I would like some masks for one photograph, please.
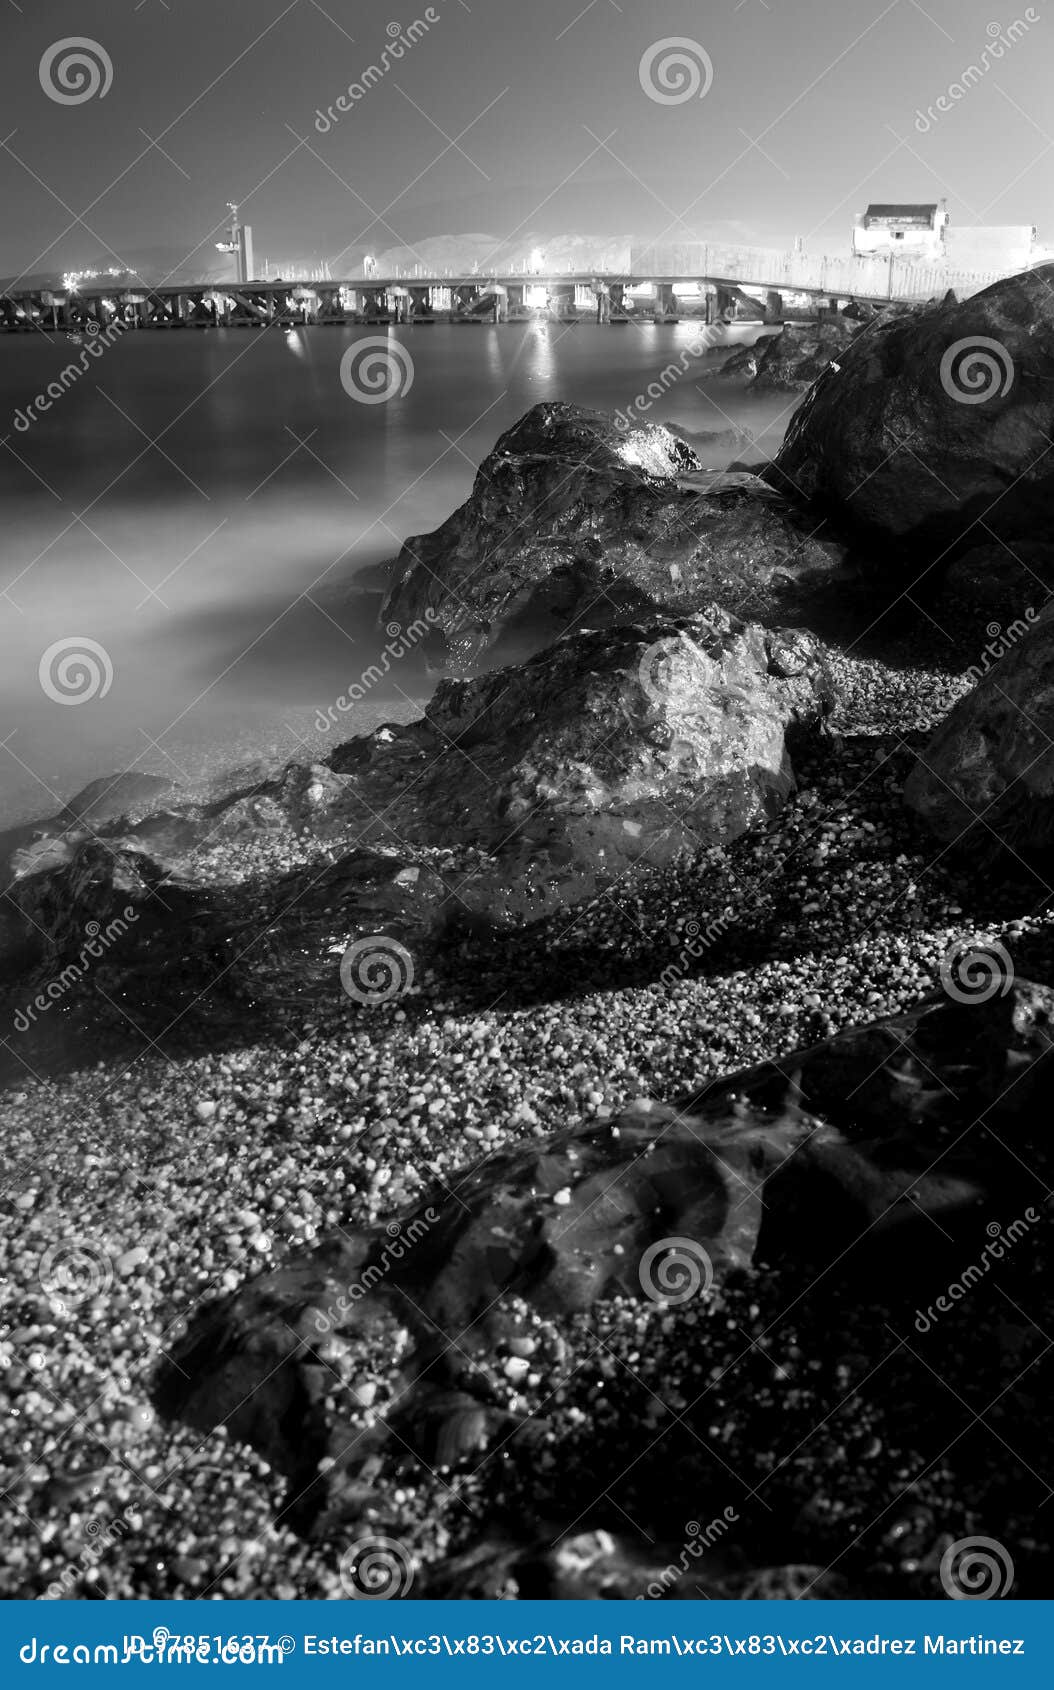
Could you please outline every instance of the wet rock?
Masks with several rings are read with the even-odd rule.
[[[55,964],[79,954],[87,945],[105,949],[109,934],[121,935],[148,909],[160,911],[164,906],[161,869],[146,856],[132,851],[113,851],[102,843],[88,840],[57,853],[39,872],[27,873],[11,887],[0,927],[0,965],[9,973],[16,964],[23,966]]]
[[[1042,1130],[1054,1016],[1054,992],[1019,980],[1007,993],[969,1003],[946,996],[715,1083],[675,1108],[641,1099],[614,1117],[495,1155],[383,1228],[338,1231],[199,1315],[159,1377],[158,1406],[203,1431],[221,1422],[290,1478],[293,1516],[300,1529],[333,1531],[378,1502],[388,1464],[410,1446],[427,1462],[452,1467],[506,1436],[528,1439],[545,1428],[544,1406],[532,1420],[510,1397],[502,1359],[527,1322],[567,1318],[612,1297],[678,1306],[738,1282],[760,1260],[781,1265],[785,1310],[836,1265],[841,1296],[863,1311],[902,1288],[913,1309],[949,1280],[978,1221],[1043,1202],[1046,1185]],[[367,1367],[380,1384],[377,1412],[363,1410],[353,1387]],[[319,1362],[320,1347],[337,1343],[343,1360],[341,1380]],[[776,1310],[770,1332],[787,1317]]]
[[[757,437],[752,430],[740,425],[732,425],[722,430],[708,430],[692,431],[674,423],[669,423],[670,432],[687,443],[695,453],[709,456],[722,455],[728,461],[755,446]]]
[[[269,917],[256,944],[252,936],[261,929],[258,914],[245,923],[243,945],[253,947],[246,960],[256,997],[288,997],[292,981],[299,995],[314,991],[333,1000],[339,988],[341,959],[362,941],[363,961],[346,974],[344,989],[352,998],[361,986],[360,1002],[371,1002],[370,973],[375,969],[397,971],[392,986],[399,994],[411,988],[448,923],[456,921],[462,908],[454,890],[464,875],[444,877],[426,865],[407,862],[406,856],[359,848],[323,869],[295,870],[279,879],[269,893]],[[233,934],[232,945],[240,949],[238,933]]]
[[[933,304],[901,317],[884,316],[863,330],[816,382],[792,422],[770,475],[775,483],[820,512],[833,515],[870,541],[877,565],[887,570],[914,557],[929,562],[968,539],[1035,537],[1049,527],[1054,510],[1054,472],[1048,448],[1054,422],[1054,267],[1044,266],[997,283],[958,305]],[[893,555],[876,541],[901,541],[905,552]]]
[[[518,665],[465,682],[442,681],[421,720],[350,741],[319,765],[290,764],[247,792],[238,786],[206,803],[171,804],[136,823],[99,824],[100,855],[87,857],[84,832],[39,823],[39,837],[15,854],[26,901],[53,887],[59,905],[70,904],[70,861],[103,863],[115,852],[131,863],[141,855],[182,886],[236,880],[256,858],[277,883],[268,898],[280,910],[284,893],[302,910],[329,896],[332,914],[345,909],[345,893],[356,908],[376,909],[357,881],[371,851],[383,884],[403,874],[398,897],[406,902],[416,849],[462,853],[447,895],[462,881],[461,906],[482,912],[533,910],[586,896],[601,877],[643,857],[661,863],[686,847],[722,843],[777,812],[793,789],[793,740],[821,725],[833,701],[830,678],[816,642],[803,632],[769,630],[712,607],[697,614],[577,633]],[[304,840],[347,859],[301,891],[273,868],[303,852]],[[465,850],[493,860],[485,873],[466,875]]]
[[[808,323],[787,323],[779,335],[761,339],[753,347],[740,349],[724,362],[717,373],[719,378],[744,381],[752,390],[804,392],[839,358],[860,330],[860,323],[839,315]]]
[[[267,942],[286,948],[284,906],[312,912],[312,929],[320,934],[326,900],[331,927],[352,940],[369,920],[389,916],[418,939],[453,908],[494,921],[533,914],[592,894],[598,880],[641,858],[661,863],[685,848],[724,842],[777,812],[793,789],[793,741],[820,726],[833,701],[830,678],[815,641],[803,632],[766,630],[712,607],[691,618],[667,618],[571,635],[525,663],[466,682],[441,682],[421,721],[387,727],[338,747],[325,764],[288,765],[246,791],[235,777],[226,795],[164,808],[136,823],[99,824],[99,865],[110,855],[153,862],[154,872],[185,888],[243,885],[253,866],[271,881],[263,911],[253,902],[249,925],[272,908]],[[54,893],[58,906],[71,904],[68,865],[94,841],[57,823],[41,823],[13,858],[30,900]],[[324,871],[295,865],[324,847],[334,861]],[[317,967],[301,946],[298,963],[313,976]],[[447,869],[436,869],[435,853],[447,853]],[[232,945],[237,943],[237,912],[231,909]]]
[[[421,724],[374,742],[353,741],[330,759],[335,767],[353,773],[373,809],[381,810],[394,838],[437,845],[466,841],[498,856],[504,882],[546,873],[565,883],[562,897],[640,857],[660,863],[690,845],[723,843],[780,808],[794,784],[788,739],[820,724],[832,702],[830,681],[815,642],[804,633],[772,633],[713,608],[688,619],[669,618],[569,636],[520,665],[465,682],[441,682]],[[403,790],[393,787],[392,759]]]
[[[655,424],[619,430],[612,419],[573,405],[538,405],[505,434],[480,468],[469,500],[434,533],[409,540],[399,558],[382,618],[404,626],[432,621],[456,665],[469,666],[498,644],[513,653],[537,649],[575,627],[612,625],[661,611],[684,616],[715,600],[737,614],[783,618],[798,609],[804,582],[828,579],[843,561],[840,548],[809,533],[784,503],[747,478],[734,490],[710,490],[689,445]]]
[[[179,784],[165,777],[135,772],[124,772],[94,780],[78,792],[68,803],[61,814],[61,819],[68,824],[80,824],[91,827],[120,820],[135,822],[157,811],[165,800],[179,792]]]

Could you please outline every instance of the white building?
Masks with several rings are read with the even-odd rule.
[[[944,200],[938,203],[875,203],[856,218],[853,233],[853,254],[861,257],[900,258],[927,263],[944,263],[956,270],[983,273],[1013,274],[1045,259],[1038,246],[1035,225],[954,225],[950,221]]]
[[[945,231],[949,216],[942,202],[920,204],[898,203],[872,203],[856,220],[853,232],[853,253],[859,256],[895,256],[914,257],[931,262],[939,260],[943,256]]]

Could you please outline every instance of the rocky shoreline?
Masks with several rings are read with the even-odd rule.
[[[654,425],[626,431],[572,406],[539,406],[498,443],[463,510],[400,558],[384,615],[438,626],[453,671],[520,658],[439,686],[423,720],[345,743],[322,764],[240,772],[191,792],[131,776],[89,787],[60,815],[4,837],[10,887],[0,924],[5,980],[3,1270],[13,1298],[0,1338],[14,1448],[2,1475],[19,1520],[0,1553],[5,1594],[342,1597],[384,1539],[393,1595],[939,1596],[948,1549],[978,1534],[1006,1545],[1025,1597],[1049,1579],[1046,1345],[1049,1154],[1045,1140],[1054,962],[1047,882],[1045,541],[1021,548],[975,592],[966,521],[942,515],[942,563],[918,594],[913,533],[929,531],[936,494],[902,484],[890,535],[838,504],[833,441],[866,458],[839,405],[871,418],[876,453],[891,440],[871,389],[899,359],[919,388],[914,453],[943,482],[944,458],[1011,440],[1036,521],[1040,361],[1054,362],[1054,318],[1029,277],[968,302],[842,327],[772,472],[707,478],[687,443]],[[1022,383],[984,404],[936,403],[944,345],[958,331],[999,334]],[[934,822],[936,782],[954,794],[956,825]],[[935,1304],[980,1259],[966,1295]],[[767,379],[795,380],[787,345]]]

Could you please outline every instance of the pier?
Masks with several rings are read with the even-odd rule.
[[[949,289],[962,299],[988,286],[1007,272],[977,272],[883,256],[816,256],[797,251],[690,244],[627,250],[627,267],[617,272],[490,273],[486,275],[397,274],[306,282],[265,280],[151,284],[101,278],[66,291],[16,287],[0,295],[0,331],[77,330],[92,322],[104,328],[119,319],[126,328],[155,329],[292,326],[359,323],[516,322],[544,315],[559,320],[591,320],[613,325],[632,321],[726,321],[733,315],[780,322],[790,295],[817,311],[855,302],[876,305],[941,298]]]

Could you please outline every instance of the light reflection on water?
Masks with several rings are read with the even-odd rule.
[[[475,467],[503,430],[540,399],[568,399],[607,410],[624,409],[699,332],[698,325],[606,327],[536,323],[522,325],[438,325],[394,330],[414,362],[410,391],[383,404],[357,404],[340,385],[340,357],[354,339],[378,330],[331,328],[131,334],[105,352],[27,429],[12,421],[80,351],[63,337],[5,336],[0,345],[0,476],[5,514],[0,572],[0,822],[50,812],[89,779],[126,767],[175,776],[256,759],[292,757],[418,709],[433,683],[413,656],[329,735],[318,735],[314,718],[360,677],[383,641],[372,621],[377,601],[347,590],[357,573],[395,555],[404,538],[436,527],[469,494]],[[674,385],[649,415],[694,431],[742,424],[760,434],[763,455],[772,452],[788,419],[785,400],[703,393],[689,374]],[[115,668],[110,692],[72,708],[47,698],[38,678],[39,657],[55,640],[80,635],[103,644]]]

